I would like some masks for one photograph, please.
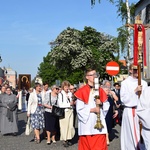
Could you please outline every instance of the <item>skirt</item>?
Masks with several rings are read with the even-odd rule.
[[[47,112],[45,110],[45,127],[46,131],[52,132],[56,132],[58,129],[59,120],[57,119],[60,119],[52,114],[53,113]]]

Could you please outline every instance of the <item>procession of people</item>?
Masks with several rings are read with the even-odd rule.
[[[100,86],[99,81],[99,76],[97,70],[91,67],[84,70],[84,75],[83,84],[79,85],[75,90],[74,83],[71,83],[67,80],[62,81],[60,86],[54,84],[50,86],[47,82],[43,84],[36,82],[33,88],[32,87],[13,90],[8,84],[2,84],[0,92],[0,133],[3,135],[10,135],[17,136],[18,130],[18,112],[26,113],[31,128],[32,128],[34,135],[34,140],[36,144],[40,144],[43,139],[46,139],[45,145],[56,144],[58,140],[62,141],[62,146],[66,148],[71,147],[73,144],[72,140],[76,133],[75,126],[75,122],[78,121],[78,150],[108,150],[111,142],[113,142],[111,135],[116,124],[121,125],[120,140],[120,150],[150,150],[150,123],[149,119],[150,109],[150,101],[148,98],[150,94],[150,88],[147,82],[141,78],[141,69],[143,63],[146,67],[146,53],[145,46],[143,50],[143,44],[145,44],[145,38],[143,39],[145,32],[144,26],[136,20],[134,25],[127,25],[135,31],[134,40],[134,54],[133,63],[130,64],[129,69],[129,76],[119,83],[117,82],[112,85],[109,80],[104,80]],[[26,126],[26,130],[30,126]]]
[[[77,114],[78,128],[78,134],[79,138],[78,145],[78,150],[84,150],[88,149],[91,150],[102,149],[107,150],[110,143],[112,141],[111,136],[112,129],[117,124],[121,125],[121,150],[135,149],[143,149],[147,150],[150,148],[149,139],[149,129],[148,114],[150,109],[149,106],[149,102],[144,101],[150,90],[147,83],[142,80],[141,85],[138,85],[138,69],[131,64],[130,67],[130,76],[121,83],[121,85],[117,83],[112,86],[110,81],[104,80],[102,85],[100,85],[99,92],[100,98],[95,98],[97,93],[95,93],[94,80],[97,76],[96,70],[93,68],[86,69],[85,75],[86,83],[84,84],[73,92],[74,86],[68,81],[63,81],[61,87],[53,84],[50,88],[47,82],[43,84],[35,83],[35,86],[29,90],[26,94],[19,93],[14,93],[9,85],[2,85],[0,97],[0,131],[2,135],[10,134],[17,137],[18,127],[18,123],[17,112],[21,111],[22,113],[26,112],[29,119],[30,117],[30,123],[34,133],[34,140],[38,145],[43,140],[40,134],[44,134],[43,138],[47,139],[46,145],[56,144],[58,139],[59,140],[63,141],[62,146],[67,147],[73,146],[72,140],[75,134],[74,117],[74,110]],[[65,115],[62,119],[53,115],[52,110],[54,105],[64,108]],[[101,125],[104,126],[100,129],[94,128],[97,120],[97,116],[100,112]],[[119,114],[119,105],[123,105],[123,114]],[[27,109],[24,111],[24,96],[26,96]],[[140,136],[144,138],[144,143],[140,143]],[[138,97],[138,92],[142,90],[141,97]],[[19,95],[23,95],[22,101],[20,102]],[[121,120],[117,121],[117,116],[119,119],[119,115],[121,115]],[[140,123],[142,123],[142,130],[140,133]],[[22,109],[18,109],[21,103]],[[24,89],[21,91],[28,91]],[[116,84],[118,88],[116,90]]]

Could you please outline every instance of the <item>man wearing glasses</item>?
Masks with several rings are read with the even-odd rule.
[[[78,129],[79,139],[78,150],[91,150],[100,149],[107,150],[106,137],[107,129],[106,125],[105,118],[102,112],[104,110],[98,106],[96,105],[100,104],[103,104],[103,109],[106,105],[110,105],[107,102],[107,96],[103,90],[104,89],[99,88],[99,91],[100,99],[97,98],[95,101],[96,92],[94,86],[94,80],[97,76],[96,71],[95,69],[87,69],[85,73],[85,79],[87,84],[75,92],[75,96],[77,97],[76,107],[78,118]],[[101,114],[101,118],[100,118],[102,122],[103,128],[99,129],[94,128],[97,118],[97,113],[99,113]]]

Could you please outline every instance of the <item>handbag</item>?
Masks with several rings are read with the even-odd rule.
[[[55,105],[53,105],[52,110],[52,114],[55,116],[62,118],[66,117],[65,116],[64,108],[61,108]]]
[[[64,109],[66,108],[59,108],[61,107],[57,106],[58,96],[57,99],[56,103],[52,106],[51,99],[51,92],[49,96],[50,104],[52,107],[52,114],[57,117],[64,118],[65,116],[65,112]],[[63,94],[62,96],[62,102],[63,100]]]
[[[25,135],[30,135],[30,134],[32,131],[33,130],[30,123],[30,118],[29,116],[26,124],[25,133]]]

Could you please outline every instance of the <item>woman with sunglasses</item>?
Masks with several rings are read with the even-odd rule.
[[[51,144],[51,140],[50,139],[52,133],[52,143],[56,143],[55,137],[58,127],[58,118],[56,116],[52,115],[52,108],[54,104],[56,104],[58,96],[59,90],[59,88],[55,85],[54,84],[51,88],[52,92],[51,93],[47,93],[44,101],[45,113],[45,126],[47,137],[47,145],[50,145]]]

